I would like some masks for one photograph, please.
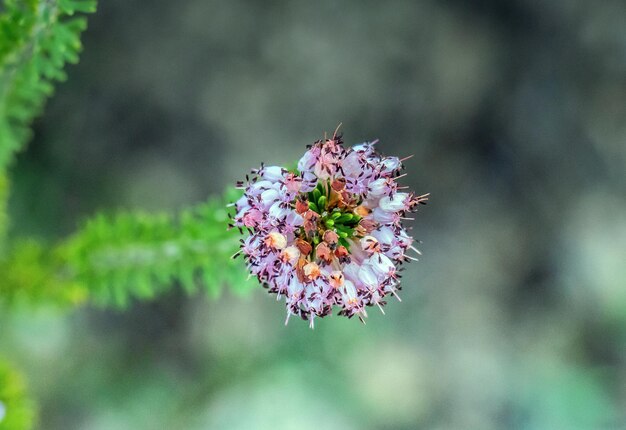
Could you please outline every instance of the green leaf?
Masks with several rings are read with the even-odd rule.
[[[86,290],[93,301],[100,304],[124,307],[134,298],[141,299],[151,298],[177,283],[190,294],[196,292],[200,283],[211,294],[216,295],[226,283],[236,291],[248,290],[254,284],[246,281],[246,272],[242,262],[230,258],[239,248],[239,235],[237,231],[228,231],[228,217],[222,199],[211,201],[183,211],[176,217],[162,214],[152,215],[143,212],[123,213],[111,216],[98,215],[89,221],[74,235],[59,247],[67,271],[72,279]]]
[[[29,128],[32,121],[41,112],[45,99],[53,94],[53,81],[65,81],[67,75],[64,69],[66,63],[76,63],[81,46],[80,36],[86,27],[85,17],[68,18],[78,12],[90,13],[95,11],[96,4],[95,0],[59,0],[59,2],[43,0],[5,0],[0,18],[0,172],[4,172],[6,168],[14,158],[14,154],[24,146],[31,135]]]
[[[96,11],[96,6],[97,4],[95,0],[59,0],[59,6],[64,13],[71,15],[75,13],[75,12],[92,13]]]
[[[33,428],[35,423],[35,411],[33,402],[27,396],[25,383],[23,377],[7,362],[0,360],[0,430],[28,430]]]

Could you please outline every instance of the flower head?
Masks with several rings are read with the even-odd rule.
[[[340,314],[349,318],[356,315],[363,321],[368,306],[376,305],[382,310],[387,296],[396,295],[400,287],[400,266],[415,257],[407,255],[410,250],[418,252],[412,245],[413,239],[402,225],[406,213],[417,210],[417,205],[426,203],[428,194],[418,196],[400,191],[397,181],[403,168],[402,160],[396,157],[384,157],[375,151],[376,140],[344,149],[341,136],[336,133],[332,137],[314,142],[299,161],[295,172],[278,166],[262,166],[237,184],[245,193],[234,205],[233,225],[250,234],[242,242],[240,251],[236,255],[243,254],[249,270],[270,292],[286,298],[287,316],[295,315],[309,321],[312,328],[315,318],[329,315],[336,306]]]

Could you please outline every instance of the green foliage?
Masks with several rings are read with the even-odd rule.
[[[237,235],[226,231],[227,217],[225,209],[219,201],[210,202],[184,211],[178,217],[140,213],[124,213],[112,216],[99,215],[86,223],[83,229],[55,247],[30,239],[17,241],[4,249],[0,264],[4,279],[0,286],[0,302],[6,303],[24,299],[31,301],[75,304],[90,298],[99,304],[125,306],[131,298],[145,299],[151,298],[177,281],[186,291],[193,292],[202,284],[212,293],[217,293],[225,282],[237,287],[244,285],[245,272],[240,262],[228,258],[237,250]],[[28,141],[32,119],[40,113],[45,99],[53,93],[53,82],[67,79],[63,69],[66,63],[76,63],[81,46],[80,36],[86,25],[85,17],[72,17],[77,13],[95,12],[96,0],[5,0],[0,17],[0,238],[4,237],[7,223],[5,212],[8,189],[5,172],[15,153]]]
[[[219,198],[183,211],[176,217],[169,215],[156,215],[138,212],[134,213],[123,213],[113,216],[99,215],[87,222],[83,228],[58,248],[66,263],[66,274],[79,285],[83,285],[94,302],[105,305],[125,306],[131,298],[149,299],[177,282],[189,293],[195,292],[201,284],[212,294],[217,294],[225,283],[237,289],[244,289],[251,284],[246,282],[246,273],[241,260],[234,260],[229,257],[238,250],[238,231],[227,231],[227,214],[225,206]]]
[[[201,285],[212,295],[217,295],[225,284],[236,290],[243,291],[255,283],[246,282],[246,272],[241,259],[235,260],[229,258],[238,250],[239,232],[227,230],[228,218],[226,209],[221,199],[216,199],[181,212],[178,216],[149,214],[140,212],[119,214],[111,216],[99,215],[87,221],[84,227],[54,248],[32,239],[16,241],[0,262],[0,270],[3,274],[3,280],[0,284],[0,304],[21,301],[62,305],[74,305],[89,300],[101,305],[126,306],[131,299],[149,299],[178,283],[189,293],[196,292]]]
[[[13,158],[15,152],[22,148],[30,136],[30,125],[34,117],[40,114],[45,100],[53,93],[53,82],[66,80],[66,75],[63,69],[66,63],[76,63],[81,46],[80,39],[81,32],[86,28],[86,18],[72,16],[77,12],[95,12],[96,0],[4,0],[3,5],[3,12],[0,18],[0,171],[4,171]]]
[[[33,428],[35,419],[35,412],[31,401],[27,398],[25,384],[21,375],[14,370],[8,363],[0,360],[0,430],[27,430]]]
[[[15,155],[29,139],[32,120],[40,113],[45,101],[53,92],[53,82],[66,80],[65,64],[77,62],[81,47],[80,36],[86,25],[85,17],[72,17],[77,13],[95,12],[96,0],[4,0],[0,5],[0,274],[0,304],[4,309],[16,302],[42,303],[66,306],[91,301],[98,304],[124,307],[133,299],[150,299],[177,283],[191,294],[203,285],[211,295],[216,295],[226,283],[236,290],[243,290],[254,283],[247,283],[242,261],[229,258],[238,250],[239,238],[237,231],[227,231],[228,219],[226,208],[221,199],[216,199],[181,212],[178,216],[151,214],[139,212],[94,217],[72,236],[53,246],[34,239],[20,239],[5,244],[7,225],[6,207],[9,181],[6,172]],[[26,398],[23,381],[7,364],[0,361],[0,430],[23,430],[33,427],[34,413],[31,404]]]
[[[85,296],[84,290],[66,273],[66,265],[56,249],[50,250],[34,240],[21,240],[10,246],[4,243],[8,224],[6,209],[9,189],[7,175],[7,169],[17,152],[23,147],[31,135],[30,126],[34,117],[40,114],[45,101],[53,92],[53,82],[66,80],[66,75],[63,69],[66,63],[78,62],[78,53],[81,49],[80,34],[86,27],[85,17],[71,17],[77,12],[94,12],[96,0],[4,0],[0,5],[0,248],[1,253],[0,268],[3,278],[0,284],[0,303],[6,304],[22,298],[60,302],[76,302]],[[32,428],[34,421],[33,408],[25,396],[24,382],[6,363],[0,361],[0,430],[22,430]]]
[[[214,200],[183,212],[179,216],[126,213],[110,216],[98,215],[70,238],[53,247],[32,239],[20,240],[4,248],[0,262],[3,278],[0,284],[0,303],[23,301],[74,304],[89,300],[105,305],[125,306],[131,298],[148,299],[177,282],[188,292],[195,292],[200,284],[215,294],[225,282],[236,288],[245,288],[245,271],[241,262],[229,259],[239,246],[236,232],[226,232],[227,216],[223,202]],[[32,119],[40,113],[45,99],[53,93],[53,82],[65,80],[64,65],[77,61],[81,47],[80,36],[86,25],[85,17],[72,17],[77,13],[95,12],[96,0],[4,0],[0,19],[0,238],[4,237],[7,224],[5,208],[8,192],[6,169],[16,153],[29,138]]]
[[[5,307],[16,302],[41,303],[60,305],[73,305],[84,302],[87,297],[87,289],[70,276],[67,263],[57,248],[52,248],[41,242],[34,239],[20,239],[13,244],[0,262],[0,270],[3,274],[3,278],[0,284],[0,304],[4,304]]]
[[[5,174],[0,174],[0,251],[2,251],[6,234],[8,227],[7,205],[9,193],[9,182]]]

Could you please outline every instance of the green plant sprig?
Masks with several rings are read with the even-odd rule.
[[[239,236],[236,231],[227,231],[228,215],[222,199],[213,199],[208,202],[182,211],[176,216],[165,214],[150,214],[142,212],[124,212],[111,216],[99,215],[87,221],[81,229],[52,248],[34,240],[21,240],[15,243],[5,259],[0,261],[0,267],[6,281],[0,284],[0,302],[20,300],[73,305],[88,301],[103,306],[125,307],[134,299],[150,299],[177,284],[190,293],[196,292],[201,285],[210,295],[217,295],[226,283],[238,292],[248,289],[254,283],[246,282],[247,274],[241,261],[229,258],[239,248]]]
[[[4,171],[13,159],[15,153],[21,149],[31,136],[30,124],[35,117],[40,114],[46,99],[52,95],[55,81],[63,81],[68,77],[63,69],[67,63],[76,63],[82,46],[80,36],[87,26],[85,16],[75,16],[76,13],[90,13],[96,10],[96,0],[5,0],[3,3],[4,11],[0,17],[0,171]]]

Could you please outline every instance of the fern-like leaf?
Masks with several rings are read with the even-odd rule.
[[[78,54],[81,49],[80,34],[86,27],[86,19],[82,17],[71,17],[77,12],[89,13],[95,11],[96,0],[4,0],[3,5],[3,12],[0,16],[0,172],[5,171],[7,165],[12,161],[14,154],[24,146],[31,134],[30,125],[34,117],[40,114],[46,98],[52,94],[54,81],[62,81],[67,78],[63,69],[66,63],[74,63],[78,61]]]
[[[217,293],[225,282],[236,288],[244,288],[246,275],[241,261],[232,261],[229,256],[239,248],[236,233],[226,231],[227,213],[221,202],[215,200],[185,211],[178,216],[125,213],[113,216],[96,216],[69,239],[52,248],[33,240],[22,240],[13,244],[0,260],[3,281],[0,285],[0,299],[5,302],[23,298],[65,303],[76,303],[88,299],[104,304],[126,305],[131,298],[150,298],[177,282],[188,292],[195,291],[201,284],[208,287],[209,292]],[[45,101],[53,92],[53,82],[66,80],[64,68],[67,63],[76,63],[81,48],[80,35],[86,27],[86,17],[75,15],[95,12],[96,0],[4,0],[0,10],[0,175],[4,172],[18,150],[22,148],[30,136],[30,123],[40,112]],[[5,176],[0,176],[0,206],[6,201],[7,184]],[[0,235],[7,226],[2,212],[0,216]]]
[[[97,303],[108,305],[125,306],[131,298],[150,299],[175,283],[179,284],[188,292],[195,292],[199,285],[204,285],[209,293],[217,294],[225,283],[239,290],[247,285],[245,270],[241,261],[234,261],[230,257],[238,248],[238,236],[233,232],[227,231],[227,213],[221,201],[212,201],[184,211],[178,217],[140,213],[125,213],[110,217],[100,215],[91,220],[61,248],[74,279],[88,288],[90,297]]]
[[[46,244],[34,239],[21,239],[14,242],[0,261],[0,271],[3,275],[0,284],[0,304],[6,307],[14,303],[19,302],[50,304],[64,307],[84,303],[88,297],[88,291],[85,285],[78,282],[70,273],[68,263],[58,248],[52,248]]]
[[[211,295],[217,295],[226,284],[236,292],[243,292],[256,284],[247,280],[247,273],[241,260],[234,260],[230,257],[240,248],[238,231],[227,231],[228,219],[227,212],[220,198],[182,211],[178,216],[128,212],[111,216],[99,215],[91,219],[71,237],[52,248],[33,240],[18,241],[0,263],[3,280],[0,284],[0,302],[21,301],[53,303],[64,305],[73,305],[88,301],[105,306],[125,307],[131,299],[150,299],[175,285],[179,285],[190,294],[202,287]]]

